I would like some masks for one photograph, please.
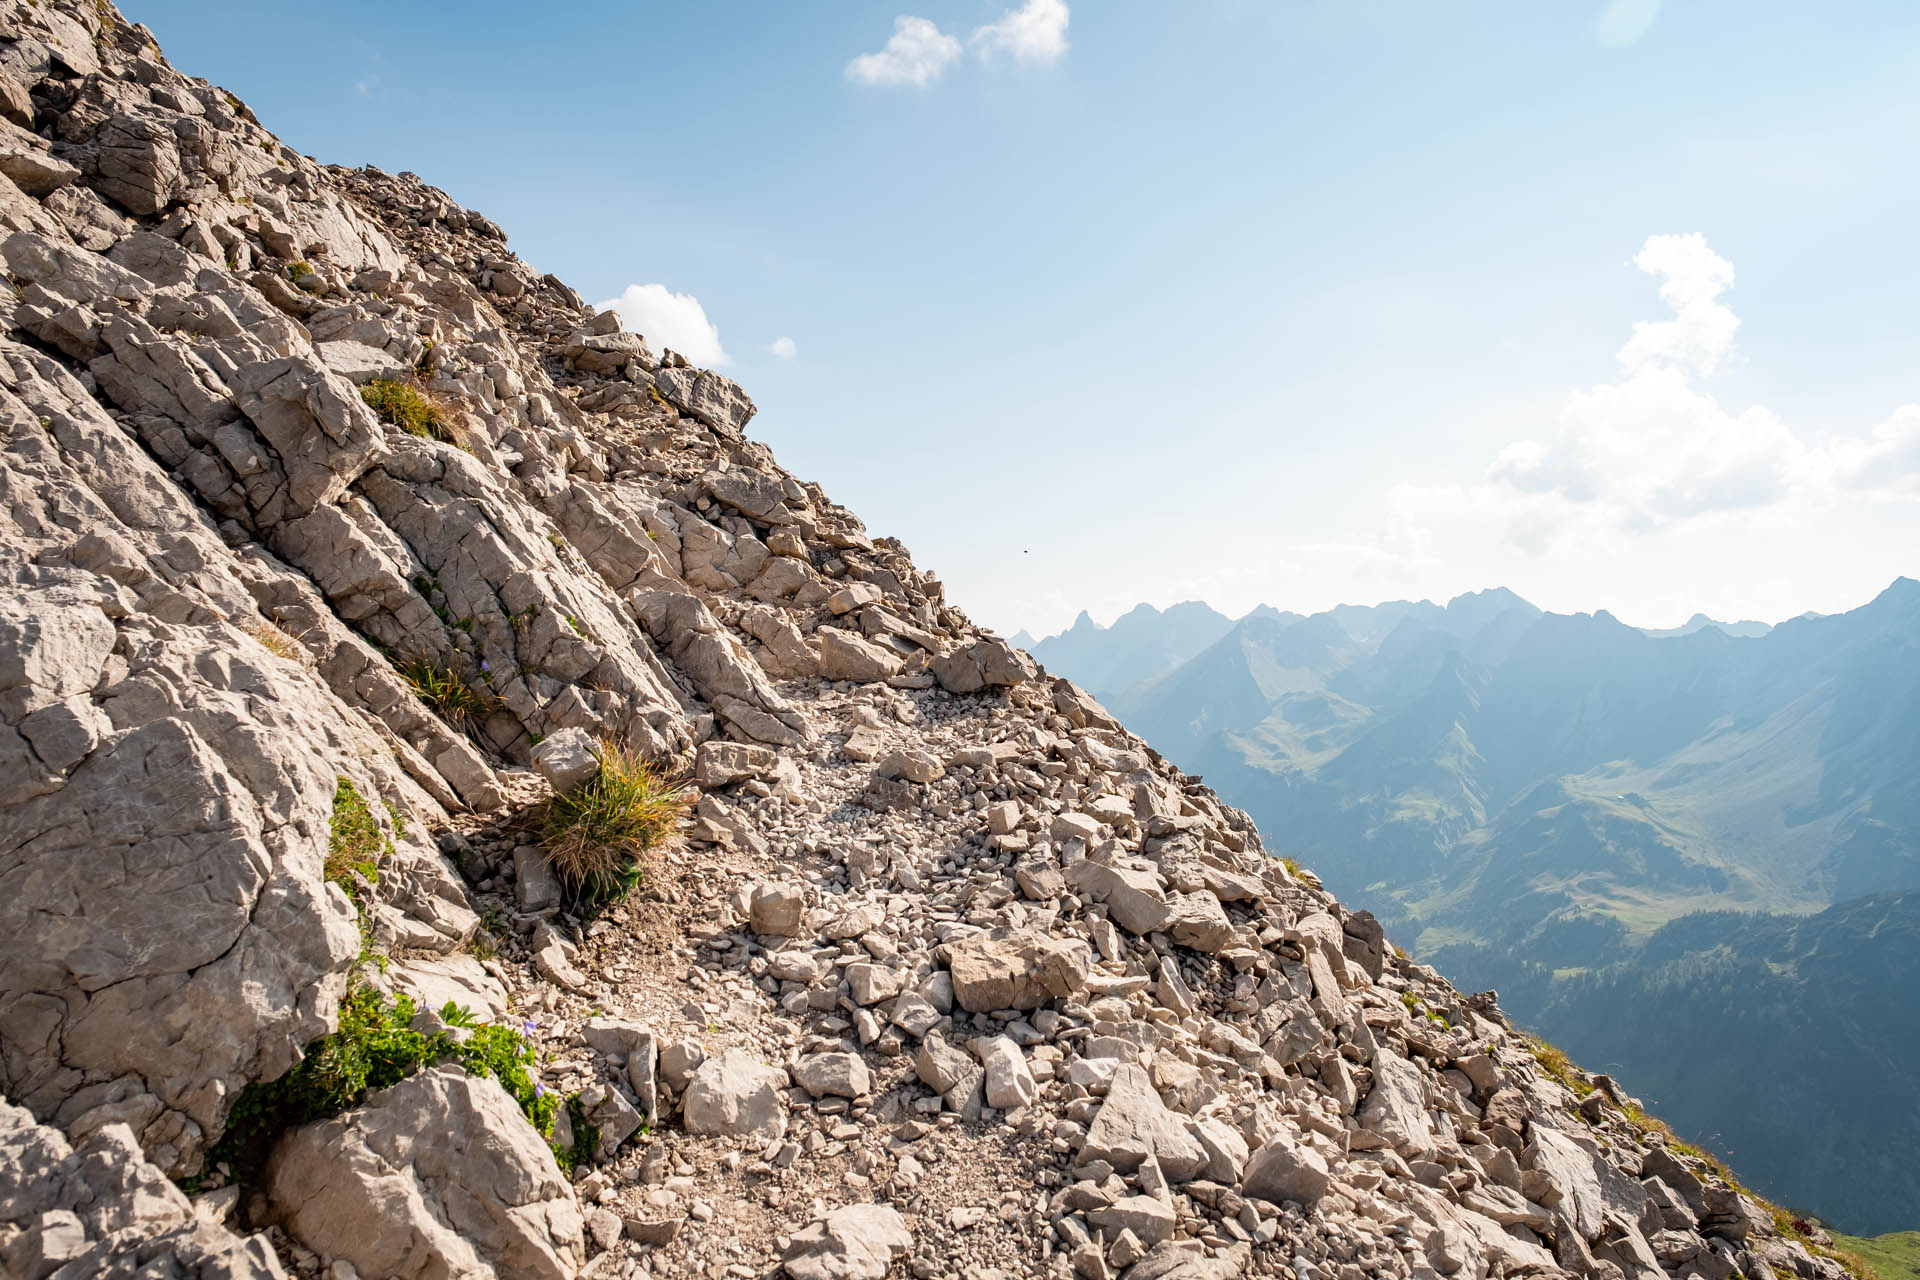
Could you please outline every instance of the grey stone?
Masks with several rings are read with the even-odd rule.
[[[532,751],[532,761],[537,772],[548,781],[556,794],[564,794],[596,778],[601,770],[600,747],[591,734],[579,726],[560,729],[544,738]]]
[[[353,1111],[291,1131],[275,1148],[262,1182],[274,1218],[298,1241],[323,1256],[348,1260],[362,1275],[412,1278],[496,1273],[569,1280],[582,1257],[583,1222],[572,1193],[546,1145],[495,1081],[452,1066],[431,1068],[374,1095]]]

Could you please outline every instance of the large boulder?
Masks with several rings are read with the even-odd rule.
[[[444,1065],[418,1074],[370,1097],[364,1105],[342,1115],[294,1130],[281,1140],[268,1163],[263,1183],[273,1217],[296,1239],[325,1258],[346,1260],[365,1276],[415,1280],[519,1278],[570,1280],[582,1259],[582,1219],[572,1191],[545,1142],[495,1081]]]
[[[1125,1062],[1115,1070],[1111,1086],[1080,1148],[1081,1162],[1100,1159],[1123,1173],[1132,1172],[1151,1156],[1168,1178],[1180,1183],[1191,1179],[1207,1168],[1210,1162],[1207,1151],[1189,1132],[1183,1119],[1166,1107],[1143,1067]]]
[[[931,663],[931,671],[942,687],[950,692],[963,694],[980,692],[988,688],[1013,686],[1036,677],[1037,669],[1025,653],[996,638],[985,637],[937,658]]]
[[[1324,1195],[1331,1181],[1327,1163],[1317,1152],[1283,1134],[1276,1134],[1253,1153],[1246,1166],[1241,1187],[1243,1194],[1278,1204],[1288,1200],[1312,1207]]]

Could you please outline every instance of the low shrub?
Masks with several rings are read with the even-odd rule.
[[[306,651],[297,640],[272,622],[263,622],[249,630],[248,634],[270,652],[285,660],[304,663],[307,657]]]
[[[414,382],[375,378],[361,387],[362,398],[382,421],[412,435],[458,444],[460,435],[453,414],[438,397]]]
[[[249,1180],[260,1170],[284,1130],[333,1116],[362,1102],[369,1092],[395,1085],[425,1066],[452,1061],[472,1075],[492,1076],[514,1098],[527,1118],[544,1137],[551,1132],[559,1099],[535,1079],[536,1049],[522,1032],[499,1025],[474,1025],[468,1011],[449,1002],[440,1013],[448,1028],[425,1034],[410,1027],[416,1012],[412,999],[400,994],[390,1001],[371,986],[358,985],[340,1003],[338,1030],[309,1045],[301,1061],[278,1079],[247,1085],[234,1104],[224,1136],[208,1155],[208,1165],[226,1164],[236,1180]]]
[[[594,778],[553,799],[546,808],[540,838],[561,881],[581,906],[590,906],[622,898],[639,882],[641,856],[671,840],[691,798],[682,786],[638,752],[608,737],[597,744],[601,768]]]

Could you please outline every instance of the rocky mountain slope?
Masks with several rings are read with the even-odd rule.
[[[1816,984],[1779,945],[1799,916],[1832,908],[1832,921],[1876,918],[1870,895],[1920,887],[1920,744],[1916,649],[1920,584],[1902,578],[1858,610],[1779,625],[1695,623],[1668,633],[1647,633],[1604,615],[1546,615],[1508,591],[1297,616],[1252,614],[1203,654],[1107,703],[1126,724],[1246,807],[1278,846],[1315,864],[1348,902],[1370,909],[1422,959],[1472,984],[1497,988],[1514,1016],[1599,1062],[1623,1065],[1680,1129],[1735,1153],[1759,1184],[1858,1231],[1911,1224],[1920,1184],[1904,1157],[1912,1138],[1904,1117],[1891,1124],[1826,1050],[1845,1043],[1849,1062],[1901,1063],[1911,1027],[1837,991],[1890,991],[1886,977],[1920,963],[1920,941],[1907,929],[1878,929],[1849,947],[1829,928]],[[1756,1018],[1757,986],[1717,978],[1681,1002],[1668,950],[1673,939],[1712,936],[1713,967],[1760,975],[1780,1002]],[[1826,1024],[1824,1036],[1792,1017],[1798,1039],[1822,1045],[1779,1062],[1751,1050],[1760,1026],[1773,1036],[1788,1006]],[[1648,1033],[1668,1022],[1699,1028],[1711,1054]],[[1788,913],[1723,929],[1725,911]],[[1759,1094],[1797,1098],[1796,1106],[1750,1106]]]
[[[412,176],[323,167],[279,142],[230,94],[181,74],[105,0],[10,0],[0,7],[0,448],[0,761],[0,1274],[15,1276],[627,1277],[1109,1276],[1840,1277],[1840,1265],[1647,1120],[1613,1081],[1586,1077],[1512,1033],[1490,994],[1464,996],[1390,947],[1377,925],[1266,855],[1251,821],[948,604],[939,583],[743,434],[754,407],[739,386],[649,346],[510,253],[501,229]],[[598,736],[684,768],[698,796],[680,843],[653,849],[636,892],[599,914],[572,914],[538,836],[550,789],[592,785]]]

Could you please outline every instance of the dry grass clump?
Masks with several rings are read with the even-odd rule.
[[[458,669],[442,658],[431,656],[419,656],[397,660],[394,667],[414,694],[456,729],[468,731],[497,709],[498,701],[491,693],[475,688]]]
[[[388,379],[374,379],[361,387],[361,396],[382,421],[415,436],[459,444],[464,433],[458,422],[457,414],[438,396],[415,381],[399,381]]]
[[[295,638],[272,622],[263,622],[247,631],[251,637],[276,656],[286,660],[304,664],[307,660],[308,654]]]
[[[553,799],[546,808],[540,840],[565,888],[584,905],[620,900],[640,881],[642,855],[666,846],[676,835],[677,826],[692,798],[679,781],[635,750],[611,738],[601,738],[596,751],[602,764],[598,776]]]

